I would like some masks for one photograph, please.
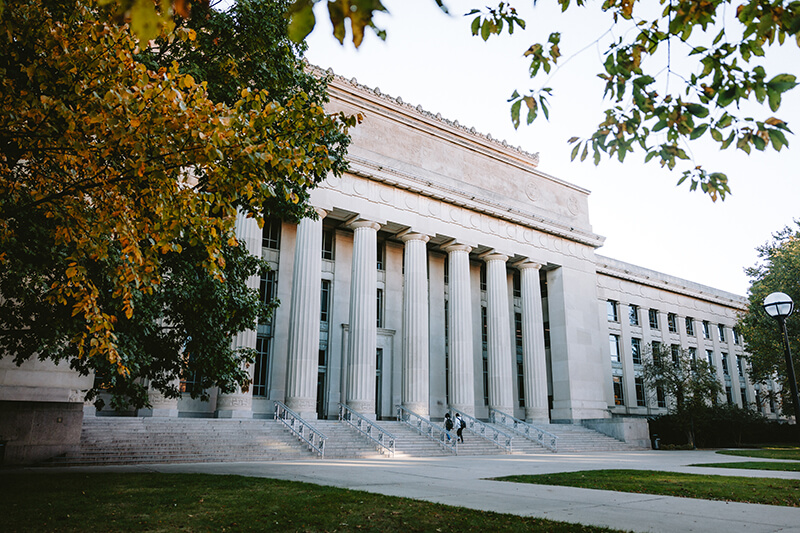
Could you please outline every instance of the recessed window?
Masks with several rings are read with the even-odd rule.
[[[332,229],[323,231],[322,248],[322,259],[327,260],[334,260],[334,253],[335,231]]]
[[[623,385],[621,376],[612,376],[613,385],[615,405],[623,406],[625,405],[624,400]]]
[[[377,270],[385,270],[385,241],[377,241],[376,257],[377,265]]]
[[[672,344],[671,347],[671,353],[672,361],[674,364],[678,364],[680,359],[681,350],[680,346],[676,344]]]
[[[644,381],[642,377],[635,377],[635,390],[636,394],[637,406],[642,407],[646,407],[646,394]]]
[[[741,341],[740,335],[737,329],[733,327],[733,336],[734,344],[736,345],[740,345]]]
[[[703,321],[702,324],[703,331],[703,335],[704,339],[710,339],[711,337],[711,332],[710,323],[707,321]]]
[[[620,362],[620,344],[619,335],[614,334],[610,334],[609,337],[610,349],[610,353],[612,362]]]
[[[377,311],[376,315],[377,321],[377,327],[380,328],[384,327],[384,291],[381,289],[377,289]]]
[[[694,326],[694,319],[691,317],[687,316],[685,320],[686,330],[686,332],[688,336],[693,336],[695,335]]]
[[[520,271],[515,269],[512,274],[513,294],[513,298],[521,298],[521,275]]]
[[[320,322],[323,324],[327,324],[329,320],[330,293],[331,285],[331,280],[321,280],[321,295],[320,318]]]
[[[281,220],[278,218],[270,218],[265,220],[264,226],[262,232],[262,248],[266,249],[279,250],[280,246],[281,224]]]
[[[724,375],[728,376],[729,374],[728,359],[728,354],[722,351],[721,356],[721,362],[723,369],[723,371]]]
[[[641,339],[637,338],[631,338],[631,350],[633,363],[638,365],[642,365],[641,348]]]
[[[649,309],[648,315],[649,319],[649,325],[651,329],[659,330],[658,309]]]
[[[639,306],[630,303],[629,308],[629,321],[631,326],[640,326],[639,315]]]
[[[741,356],[737,355],[736,357],[738,374],[740,377],[744,377],[743,361]]]
[[[656,392],[657,404],[659,408],[667,408],[666,402],[666,398],[664,390],[662,386],[656,386]]]
[[[726,342],[725,327],[724,325],[720,324],[718,326],[719,341],[722,342]]]
[[[271,341],[271,337],[259,336],[256,341],[256,350],[255,365],[252,388],[254,396],[263,397],[267,397],[269,389],[268,385],[269,371],[269,360]]]
[[[675,313],[668,313],[668,329],[670,333],[676,333],[678,332],[677,321],[677,317]]]
[[[618,309],[618,302],[611,300],[607,300],[607,313],[608,321],[613,322],[619,322]]]
[[[715,364],[714,363],[713,350],[706,350],[706,354],[708,365],[712,372],[716,372]]]
[[[480,289],[482,291],[487,291],[487,274],[486,263],[482,262],[480,265],[479,275]]]

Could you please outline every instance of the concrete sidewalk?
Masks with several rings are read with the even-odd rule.
[[[125,472],[140,471],[231,474],[302,481],[484,510],[641,532],[718,532],[723,533],[800,532],[800,508],[725,502],[586,489],[490,481],[485,478],[517,474],[536,474],[595,469],[628,469],[661,470],[703,474],[800,479],[800,473],[689,467],[695,463],[731,462],[756,459],[717,455],[711,451],[645,451],[641,452],[599,452],[579,454],[553,454],[357,460],[314,460],[289,462],[225,463],[26,469],[31,472],[74,471],[104,471]]]

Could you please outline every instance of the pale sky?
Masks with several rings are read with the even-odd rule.
[[[676,187],[681,171],[662,170],[656,162],[644,164],[641,154],[628,155],[624,164],[605,160],[597,168],[591,163],[570,162],[570,136],[588,137],[603,118],[602,81],[597,78],[605,45],[591,44],[602,35],[617,37],[626,29],[620,25],[613,28],[594,14],[573,9],[564,16],[552,2],[542,1],[532,10],[532,0],[522,0],[515,3],[528,25],[525,31],[491,37],[487,43],[469,33],[470,18],[461,15],[481,2],[451,0],[446,2],[453,16],[443,15],[432,0],[382,0],[392,14],[375,20],[389,32],[385,43],[369,33],[358,51],[349,43],[342,47],[333,37],[323,1],[317,7],[317,28],[308,39],[309,49],[306,56],[311,63],[358,82],[452,120],[533,153],[539,152],[541,171],[590,190],[589,213],[594,232],[607,238],[600,254],[744,296],[750,284],[742,269],[757,263],[756,247],[770,240],[772,234],[800,217],[800,138],[789,136],[789,150],[746,153],[729,149],[721,152],[714,143],[691,147],[697,165],[727,174],[733,193],[723,202],[714,203],[701,192],[690,192],[686,184]],[[568,61],[545,85],[554,88],[549,122],[542,118],[513,130],[507,100],[515,89],[522,91],[541,86],[543,81],[532,82],[526,73],[529,62],[521,55],[532,43],[545,41],[551,31],[562,31],[562,61],[583,49],[581,53]],[[767,66],[768,78],[783,71],[800,76],[799,49],[793,44],[785,47],[775,69]],[[778,114],[796,132],[800,132],[800,88],[785,98]],[[662,74],[655,87],[662,92],[667,82]],[[762,120],[772,115],[768,108],[756,116]],[[672,77],[670,89],[678,88],[680,80]]]

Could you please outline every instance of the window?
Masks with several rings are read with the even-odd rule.
[[[611,300],[607,300],[607,311],[608,321],[613,322],[619,322],[618,311],[618,302]]]
[[[278,218],[271,218],[264,221],[265,222],[262,233],[262,247],[265,249],[279,250],[280,246],[281,224],[281,220]]]
[[[377,261],[377,270],[385,270],[385,241],[377,241],[376,259]]]
[[[377,302],[376,324],[378,328],[384,328],[384,314],[383,310],[384,306],[384,297],[382,289],[377,289]]]
[[[726,342],[725,327],[724,325],[720,324],[718,326],[719,341],[722,342]]]
[[[609,336],[611,358],[612,362],[620,362],[620,350],[619,335],[611,334]]]
[[[271,337],[259,336],[256,343],[256,350],[255,365],[252,390],[254,396],[267,397],[268,395],[269,358],[271,342]]]
[[[449,353],[449,301],[445,299],[444,306],[444,330],[445,352],[445,378],[446,399],[448,406],[450,403],[450,376]],[[448,264],[446,260],[444,264]]]
[[[197,393],[201,392],[201,376],[198,370],[188,370],[184,372],[183,371],[179,385],[181,393]],[[189,360],[190,362],[193,356],[189,355]]]
[[[320,320],[321,324],[327,324],[329,320],[330,293],[331,285],[331,280],[321,280]]]
[[[481,262],[480,267],[479,275],[480,287],[480,291],[487,291],[487,274],[486,263]]]
[[[629,321],[631,326],[640,326],[639,315],[639,307],[633,304],[629,304]]]
[[[691,317],[687,316],[685,320],[686,332],[687,336],[693,336],[695,335],[694,328],[694,319]]]
[[[649,309],[648,315],[649,317],[649,324],[650,328],[655,330],[659,329],[658,316],[658,310],[654,309]]]
[[[635,390],[636,394],[637,406],[642,407],[646,407],[646,397],[644,381],[642,377],[635,377]]]
[[[714,362],[713,354],[713,350],[706,350],[706,354],[707,360],[709,367],[712,372],[716,372],[716,368]]]
[[[676,344],[672,344],[671,347],[671,354],[673,363],[677,365],[678,364],[680,360],[681,350],[680,346]]]
[[[740,390],[740,394],[743,408],[747,408],[749,404],[748,405],[747,393],[746,395],[746,390],[743,386]]]
[[[489,405],[489,387],[488,364],[488,321],[487,308],[483,306],[481,308],[481,320],[482,326],[481,330],[482,344],[482,358],[484,405]]]
[[[446,258],[444,262],[444,284],[447,285],[449,284],[449,258]]]
[[[734,401],[733,400],[732,388],[729,384],[727,387],[726,385],[726,397],[728,405],[733,405]]]
[[[523,366],[523,348],[522,325],[522,313],[515,313],[514,317],[515,321],[515,334],[516,356],[517,383],[518,389],[518,403],[519,407],[525,407],[524,369]]]
[[[334,260],[334,242],[335,232],[333,229],[323,230],[322,243],[322,260]]]
[[[625,406],[624,399],[623,388],[622,377],[620,376],[612,376],[613,385],[615,405]]]
[[[635,364],[640,365],[642,364],[641,349],[641,339],[637,338],[631,338],[631,350],[633,362]]]
[[[276,298],[277,278],[277,271],[269,270],[262,275],[260,282],[260,297],[262,302],[269,304]],[[259,323],[271,329],[272,317],[271,315],[265,323]]]
[[[665,393],[663,387],[659,386],[656,387],[656,392],[657,404],[659,408],[665,408],[667,407]]]
[[[668,313],[668,329],[670,333],[676,333],[678,332],[677,323],[677,317],[675,313]]]
[[[689,355],[691,363],[691,368],[692,370],[696,370],[697,357],[697,351],[695,347],[689,347],[688,352],[689,350]]]
[[[736,345],[740,345],[741,339],[738,330],[735,328],[733,328],[733,336],[734,344]]]
[[[738,374],[740,377],[744,377],[743,363],[742,358],[742,357],[738,355],[736,356],[737,364]]]
[[[513,298],[521,298],[521,272],[515,269],[512,274],[513,294]]]
[[[710,325],[708,321],[704,321],[702,322],[703,334],[703,338],[706,339],[710,339],[711,337],[710,329]]]
[[[723,371],[724,375],[729,376],[728,359],[728,354],[722,351],[721,356],[721,362],[723,369]]]
[[[655,354],[657,354],[661,352],[662,346],[660,342],[658,341],[652,341],[651,344],[651,350],[655,358]]]

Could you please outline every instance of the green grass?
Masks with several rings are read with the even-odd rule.
[[[0,528],[4,532],[44,532],[145,531],[160,532],[231,531],[292,531],[315,532],[329,531],[410,532],[426,531],[437,532],[458,531],[606,532],[614,530],[468,509],[311,484],[258,478],[196,474],[62,474],[37,472],[32,474],[6,473],[2,473],[0,485]]]
[[[528,483],[567,486],[616,491],[664,495],[703,499],[800,507],[800,480],[701,475],[670,472],[635,470],[598,470],[540,475],[521,475],[502,477],[495,480]]]
[[[734,462],[730,463],[717,463],[693,464],[688,466],[723,468],[748,469],[757,470],[782,471],[800,471],[800,462]]]
[[[800,448],[796,447],[791,447],[787,448],[770,448],[748,449],[722,450],[718,451],[718,454],[749,457],[788,460],[793,460],[800,461]]]

